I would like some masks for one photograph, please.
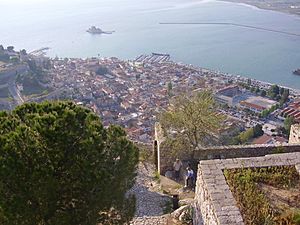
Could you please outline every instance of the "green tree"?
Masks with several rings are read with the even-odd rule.
[[[185,149],[191,153],[192,159],[196,150],[198,147],[205,145],[206,141],[211,140],[214,136],[220,127],[221,122],[223,118],[216,110],[216,105],[212,93],[208,91],[202,91],[202,92],[195,94],[191,96],[186,95],[182,95],[176,98],[172,103],[168,111],[164,112],[160,117],[160,122],[162,126],[165,131],[175,131],[177,135],[175,140],[181,143],[186,143]]]
[[[286,102],[288,101],[289,93],[289,89],[284,89],[284,90],[281,96],[280,100],[280,104],[282,105]]]
[[[273,85],[271,86],[271,90],[274,94],[278,95],[280,93],[280,89],[278,85]]]
[[[251,139],[257,136],[254,135],[257,135],[259,132],[259,127],[254,128],[250,128],[245,131],[244,131],[237,135],[232,138],[230,144],[235,145],[244,144],[246,143]],[[256,134],[254,133],[257,132]]]
[[[250,87],[252,83],[252,82],[250,78],[249,80],[248,78],[247,83]]]
[[[280,91],[280,89],[278,85],[272,85],[268,91],[269,98],[270,97],[274,99],[279,95]]]
[[[248,84],[242,83],[242,87],[243,87],[248,90],[250,89],[250,86]]]
[[[261,112],[261,117],[266,118],[269,114],[270,113],[269,110],[266,109]]]
[[[260,90],[260,88],[258,87],[256,87],[255,92],[257,94],[259,94]]]
[[[284,128],[286,132],[286,134],[290,135],[288,134],[290,134],[290,129],[292,124],[296,123],[295,122],[293,117],[286,117],[284,121]]]
[[[171,80],[169,83],[168,81],[167,87],[167,91],[169,96],[173,95],[172,94],[172,92],[173,86]]]
[[[27,53],[25,49],[23,49],[19,52],[23,55],[27,55]]]
[[[261,136],[265,133],[264,132],[262,129],[262,125],[258,124],[255,126],[254,125],[253,131],[254,133],[253,137],[255,137],[253,138]]]
[[[29,68],[32,72],[36,72],[38,69],[38,68],[35,61],[31,59],[27,61],[27,63],[29,67]]]
[[[263,90],[261,92],[261,96],[264,97],[265,97],[267,93],[265,92],[267,91]]]
[[[0,222],[4,225],[59,225],[68,224],[72,225],[97,224],[120,224],[126,221],[125,212],[133,213],[128,204],[134,204],[134,198],[125,198],[125,193],[133,185],[138,157],[137,148],[126,137],[126,133],[120,127],[112,126],[104,128],[98,116],[87,109],[78,106],[70,102],[46,102],[41,104],[33,103],[21,105],[10,113],[0,111]],[[109,215],[115,215],[112,219]]]
[[[249,129],[241,133],[239,136],[241,143],[243,143],[243,144],[247,142],[252,138],[254,137],[254,129],[252,128]]]
[[[280,95],[282,95],[283,94],[285,89],[282,87],[280,89]]]
[[[270,113],[276,110],[278,106],[277,103],[276,105],[272,105],[270,109],[269,108]]]
[[[241,140],[239,135],[238,135],[236,136],[235,136],[231,139],[230,144],[233,145],[237,145],[241,144]]]

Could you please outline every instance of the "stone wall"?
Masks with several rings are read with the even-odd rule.
[[[264,156],[270,154],[279,153],[300,152],[300,144],[283,144],[281,145],[245,145],[223,146],[219,146],[204,148],[196,151],[194,158],[197,162],[201,160],[220,159],[234,158],[251,157]],[[157,153],[158,157],[157,161],[158,167],[158,171],[162,174],[169,170],[172,170],[172,166],[176,158],[179,158],[183,161],[190,161],[192,157],[183,150],[175,155],[172,151],[166,144],[166,139],[161,128],[158,122],[155,126],[155,139],[157,147]]]
[[[300,144],[284,144],[280,145],[253,145],[219,146],[204,148],[196,151],[194,158],[197,162],[201,160],[220,159],[234,158],[251,157],[264,156],[270,154],[279,153],[300,152]],[[172,170],[172,165],[176,158],[179,158],[183,161],[191,161],[191,156],[184,151],[180,152],[175,155],[172,151],[172,149],[170,149],[166,146],[164,138],[160,139],[158,135],[156,137],[158,153],[158,164],[159,172],[162,174],[169,170]]]
[[[200,161],[198,168],[194,209],[194,224],[199,225],[243,225],[243,219],[228,185],[227,184],[222,170],[226,169],[256,167],[283,166],[284,165],[291,166],[295,166],[300,174],[300,152],[295,153],[290,153],[276,154],[259,157],[244,158],[224,159],[220,159]]]
[[[157,155],[158,156],[153,158],[157,158],[157,164],[156,162],[158,172],[161,174],[166,171],[164,169],[162,172],[162,170],[165,166],[167,164],[172,166],[172,162],[165,162],[168,160],[165,156],[165,155],[168,150],[162,150],[161,152],[161,148],[163,148],[163,144],[165,140],[164,136],[163,131],[159,123],[156,123],[155,125],[154,148],[154,153],[155,151]],[[161,157],[163,161],[163,166],[161,166]]]

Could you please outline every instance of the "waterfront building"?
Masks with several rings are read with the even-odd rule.
[[[223,88],[217,91],[215,95],[215,98],[218,103],[222,104],[226,104],[229,106],[234,106],[236,101],[235,100],[242,92],[240,91],[238,86],[229,86],[224,88]]]
[[[240,102],[241,109],[242,108],[246,108],[257,113],[259,113],[263,111],[264,110],[269,109],[273,106],[277,104],[277,102],[273,100],[265,98],[258,96],[252,96]]]
[[[286,107],[282,112],[282,116],[286,118],[287,117],[293,117],[295,121],[299,122],[300,120],[300,101],[298,101],[300,100],[296,101]]]

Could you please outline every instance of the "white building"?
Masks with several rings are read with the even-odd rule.
[[[295,125],[291,125],[291,127],[289,139],[289,144],[300,144],[300,124],[293,124]]]

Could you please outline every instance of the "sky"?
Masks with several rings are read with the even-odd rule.
[[[15,3],[19,4],[23,4],[24,6],[24,4],[33,3],[39,3],[49,1],[47,0],[0,0],[0,4],[17,4]]]
[[[55,4],[59,3],[59,4],[63,3],[70,2],[70,0],[0,0],[0,6],[3,5],[16,5],[21,6],[30,5],[34,4],[39,5],[47,3],[48,4]],[[83,0],[71,0],[72,3],[81,2],[86,2]]]

